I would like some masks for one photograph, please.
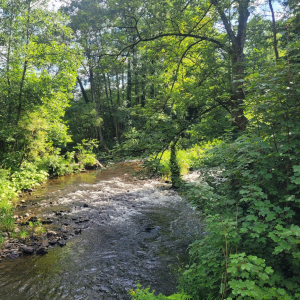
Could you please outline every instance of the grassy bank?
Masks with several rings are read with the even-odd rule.
[[[214,140],[213,142],[209,142],[197,145],[195,145],[191,148],[187,149],[177,149],[176,154],[176,159],[182,176],[188,174],[191,169],[196,169],[200,167],[202,159],[207,155],[207,150],[211,149],[222,142],[219,140]],[[170,162],[171,152],[170,148],[162,153],[160,153],[156,156],[151,156],[147,163],[149,167],[152,171],[155,170],[158,175],[162,176],[163,179],[167,180],[171,180],[171,167]]]
[[[28,191],[40,185],[44,182],[51,176],[61,176],[78,172],[86,166],[91,166],[96,165],[96,156],[93,152],[93,148],[96,146],[95,142],[87,141],[84,140],[83,143],[74,147],[76,151],[68,152],[61,156],[61,150],[58,148],[52,148],[52,152],[44,153],[42,157],[37,157],[30,161],[25,159],[19,167],[14,167],[0,168],[0,244],[4,241],[2,232],[7,232],[10,236],[21,237],[25,232],[17,230],[17,233],[14,233],[15,227],[13,215],[14,206],[21,192]]]

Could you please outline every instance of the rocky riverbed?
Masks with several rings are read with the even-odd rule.
[[[199,213],[192,208],[166,184],[156,180],[142,180],[135,177],[133,173],[138,166],[135,162],[116,166],[106,170],[99,170],[58,179],[53,179],[30,196],[22,198],[16,211],[16,219],[20,226],[28,226],[29,222],[41,221],[46,232],[39,235],[33,232],[29,237],[23,240],[15,240],[8,237],[1,251],[2,259],[0,266],[0,300],[55,299],[128,299],[127,293],[138,281],[144,286],[150,285],[158,292],[171,295],[176,289],[178,268],[187,262],[187,245],[201,235],[202,229]]]

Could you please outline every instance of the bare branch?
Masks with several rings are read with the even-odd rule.
[[[232,29],[231,30],[231,25],[226,16],[223,9],[219,6],[218,0],[211,0],[211,2],[216,8],[221,18],[226,30],[228,35],[229,35],[231,41],[234,45],[238,47],[239,46],[238,43],[237,38],[234,33]]]

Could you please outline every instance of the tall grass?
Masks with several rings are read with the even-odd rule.
[[[198,168],[202,159],[204,158],[206,150],[210,149],[216,145],[220,144],[221,140],[214,140],[211,142],[203,143],[198,145],[194,145],[194,146],[188,149],[178,149],[176,155],[177,161],[180,168],[181,175],[187,175],[191,168]],[[165,179],[170,179],[171,175],[170,159],[171,151],[167,149],[162,155],[160,154],[156,157],[161,157],[158,168],[157,169],[159,174]],[[154,156],[149,158],[149,162],[154,161]]]

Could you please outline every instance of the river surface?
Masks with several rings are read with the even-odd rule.
[[[166,184],[155,180],[143,180],[136,178],[133,172],[138,168],[138,163],[125,163],[103,170],[98,170],[49,180],[44,186],[39,188],[30,196],[24,198],[26,206],[17,208],[18,215],[32,213],[43,219],[51,219],[54,223],[47,226],[52,230],[61,230],[62,225],[83,230],[78,235],[70,234],[65,247],[53,246],[46,255],[26,255],[13,260],[4,259],[0,265],[0,300],[27,300],[82,299],[86,300],[99,299],[129,299],[128,290],[134,288],[139,281],[145,288],[149,285],[159,293],[169,295],[177,290],[178,268],[188,262],[187,251],[188,244],[201,235],[202,229],[199,214],[192,208]]]

